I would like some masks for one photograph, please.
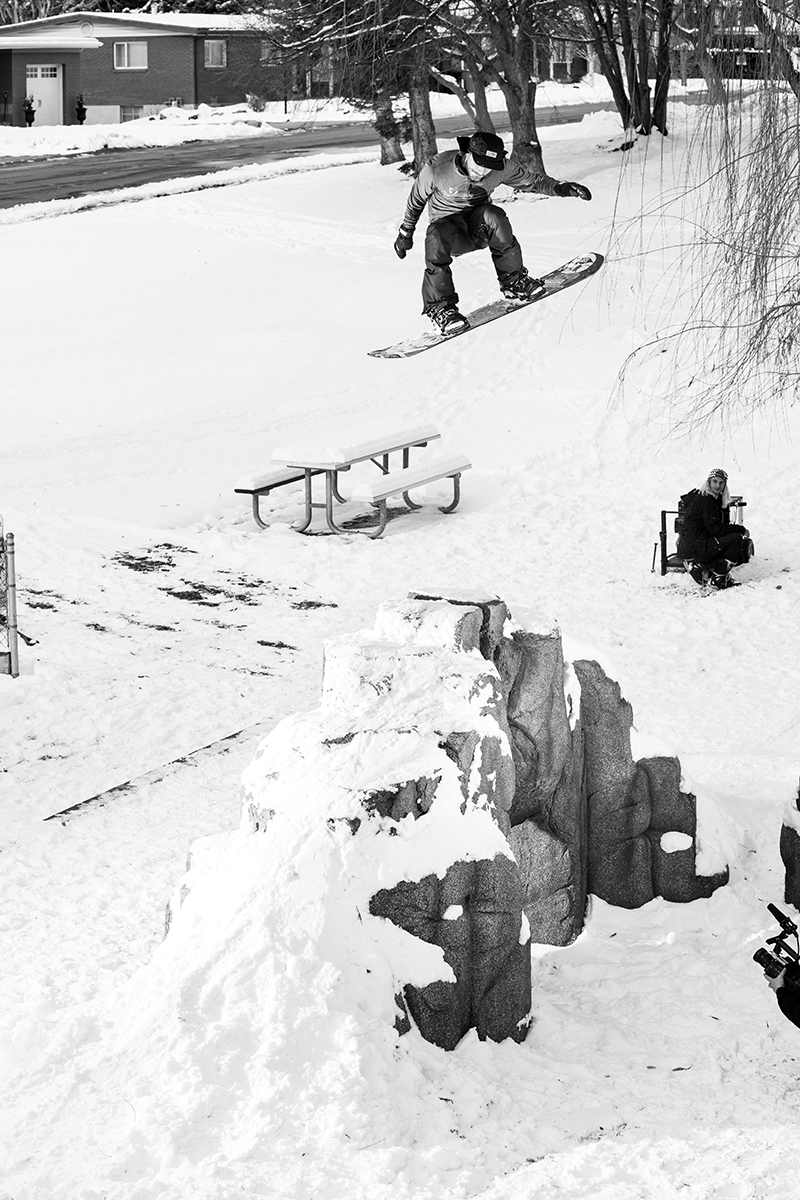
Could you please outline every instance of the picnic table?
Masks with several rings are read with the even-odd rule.
[[[346,532],[334,518],[334,503],[345,504],[348,498],[341,494],[339,476],[356,465],[368,461],[374,463],[380,473],[374,484],[362,483],[354,491],[351,499],[371,504],[380,510],[378,524],[367,531],[372,537],[382,536],[387,521],[386,500],[390,495],[402,493],[409,509],[420,508],[407,495],[408,490],[447,476],[454,479],[454,502],[442,511],[452,511],[458,502],[460,473],[471,465],[464,455],[424,456],[422,461],[411,464],[411,451],[423,448],[442,436],[433,424],[421,424],[416,426],[362,429],[320,438],[304,437],[277,447],[273,453],[269,472],[241,482],[235,491],[253,496],[253,515],[260,527],[266,527],[258,511],[259,498],[285,483],[302,481],[304,485],[304,512],[302,520],[294,526],[296,531],[305,532],[310,528],[316,508],[324,511],[327,528],[334,533]],[[314,500],[313,478],[324,476],[324,500]],[[393,470],[391,455],[397,456]]]

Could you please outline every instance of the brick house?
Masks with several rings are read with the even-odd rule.
[[[256,90],[272,48],[255,17],[214,14],[116,14],[81,11],[0,27],[0,120],[3,124],[25,125],[25,96],[31,96],[37,125],[75,124],[77,96],[83,96],[87,123],[114,123],[151,115],[172,102],[195,108],[198,104],[225,105],[243,101],[248,91]]]

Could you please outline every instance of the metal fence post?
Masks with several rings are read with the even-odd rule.
[[[10,673],[12,677],[18,677],[19,673],[18,641],[14,544],[14,535],[10,532],[6,537],[7,615],[10,664]]]
[[[0,635],[5,634],[8,650],[4,651],[0,650],[0,672],[8,674],[15,678],[19,675],[18,640],[14,548],[14,536],[10,533],[5,536],[2,518],[0,516],[0,619]]]

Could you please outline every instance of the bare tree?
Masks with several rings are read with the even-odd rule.
[[[674,195],[662,197],[621,240],[639,237],[639,246],[626,246],[631,253],[648,254],[644,231],[659,222],[665,239],[676,226],[693,232],[680,246],[674,270],[682,285],[673,321],[662,312],[657,338],[634,353],[623,371],[623,380],[643,354],[656,348],[666,352],[670,367],[660,382],[678,423],[696,427],[713,417],[739,423],[761,409],[775,416],[800,400],[800,260],[797,231],[800,226],[800,102],[795,85],[796,65],[785,14],[758,0],[766,24],[783,42],[782,53],[772,53],[771,38],[749,62],[759,61],[764,74],[747,97],[740,81],[728,80],[723,101],[701,110],[699,129],[686,154],[686,176]]]
[[[537,70],[536,39],[549,39],[550,35],[586,37],[574,10],[558,0],[329,0],[320,7],[311,0],[284,0],[283,43],[287,52],[305,54],[327,40],[343,64],[342,81],[343,92],[353,98],[384,97],[379,129],[388,129],[385,94],[408,93],[417,169],[435,149],[435,133],[427,95],[431,77],[457,95],[476,127],[490,131],[494,130],[485,96],[487,85],[496,84],[503,93],[512,130],[514,153],[523,163],[532,159],[544,169],[536,128],[535,103]],[[453,71],[452,64],[463,62],[472,84],[472,96]]]
[[[467,70],[473,85],[472,97],[466,87],[454,76],[441,71],[434,65],[429,65],[430,75],[436,82],[457,97],[467,115],[475,128],[487,132],[495,132],[495,127],[489,111],[486,95],[486,82],[482,71],[473,60],[465,59]]]
[[[650,134],[654,128],[667,135],[667,97],[671,72],[671,43],[674,20],[674,0],[582,0],[582,6],[590,37],[625,128],[635,128],[639,133]],[[652,103],[649,80],[651,64],[655,66],[655,90]]]
[[[67,13],[78,10],[83,11],[97,9],[98,3],[90,1],[84,5],[77,0],[0,0],[0,25],[13,24]]]
[[[332,55],[336,65],[337,92],[351,101],[375,109],[375,126],[381,142],[381,163],[386,164],[405,161],[401,141],[406,129],[394,113],[394,98],[407,92],[409,99],[411,132],[414,149],[414,170],[418,170],[436,149],[435,130],[428,97],[430,40],[425,11],[417,0],[329,0],[321,6],[313,0],[296,0],[285,4],[278,15],[273,8],[270,15],[272,36],[279,42],[286,61],[302,61],[324,52]]]
[[[557,0],[482,0],[478,3],[465,4],[460,0],[426,0],[439,44],[444,51],[463,60],[475,85],[474,119],[480,128],[493,130],[484,95],[486,85],[495,84],[503,93],[512,133],[514,155],[523,162],[533,160],[543,170],[542,156],[537,133],[535,108],[536,80],[538,76],[537,41],[547,41],[554,32],[566,37],[571,33],[583,40],[585,35],[571,8]]]
[[[765,47],[779,74],[786,80],[796,97],[800,98],[800,23],[797,13],[791,14],[766,0],[747,0],[743,12],[757,26],[764,38]]]

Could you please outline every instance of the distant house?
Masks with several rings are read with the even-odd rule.
[[[569,38],[553,36],[548,39],[537,40],[537,67],[540,79],[566,83],[576,83],[588,74],[599,70],[599,65],[591,43],[579,42]]]
[[[26,97],[30,97],[36,126],[76,124],[78,97],[82,97],[88,123],[114,123],[151,115],[171,103],[193,108],[202,103],[221,105],[241,102],[249,91],[257,90],[262,65],[271,55],[272,47],[255,17],[214,14],[116,14],[81,11],[0,27],[0,121],[5,124],[25,125]]]

